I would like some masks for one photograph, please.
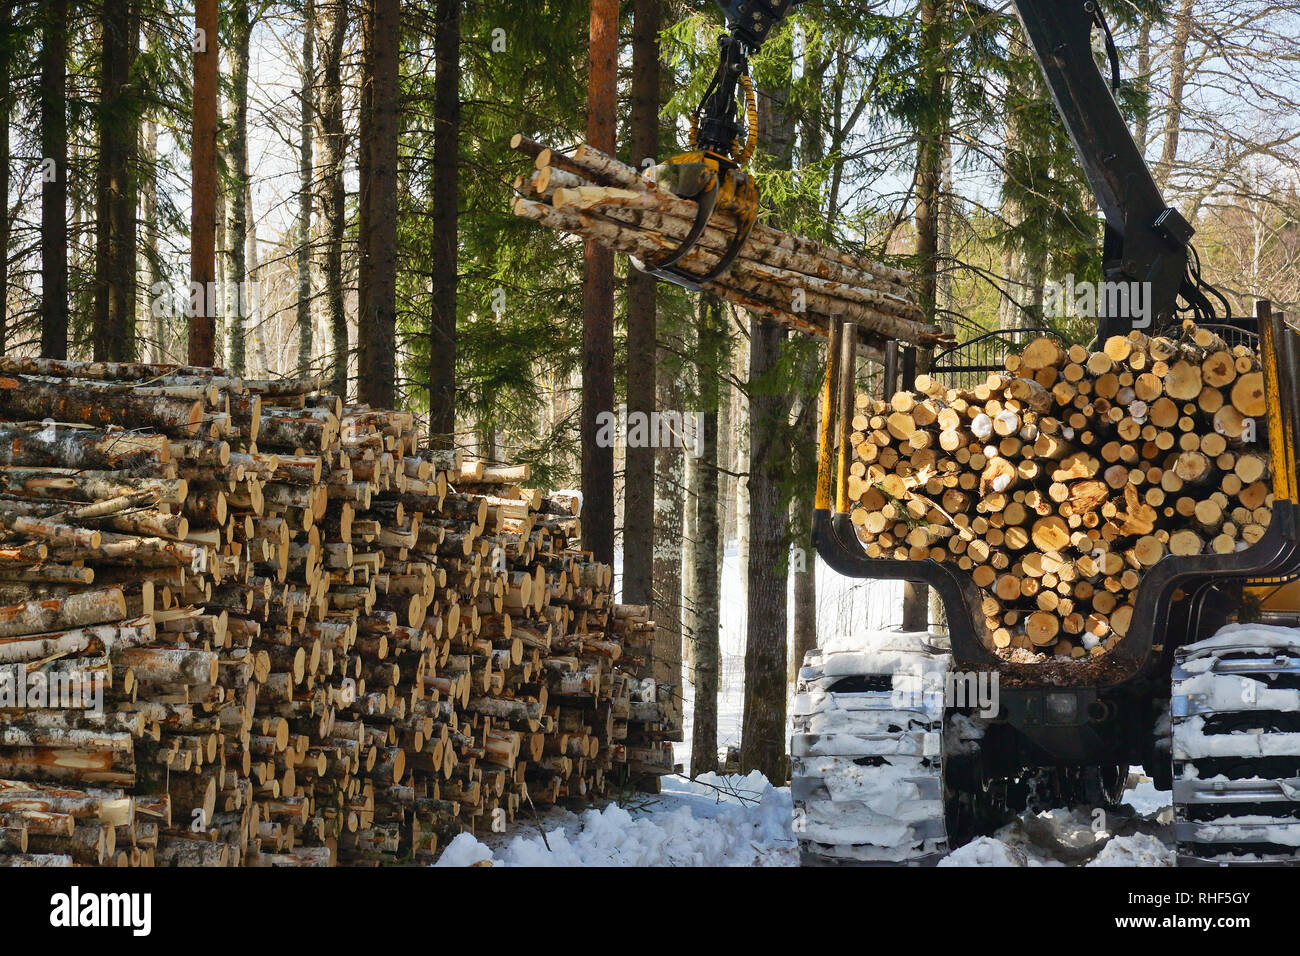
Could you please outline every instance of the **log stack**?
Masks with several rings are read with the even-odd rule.
[[[1172,335],[1149,336],[1139,331],[1106,340],[1099,352],[1038,337],[974,389],[945,388],[927,374],[917,377],[915,389],[883,399],[859,394],[850,437],[855,456],[850,471],[851,518],[869,557],[954,562],[985,593],[982,609],[993,650],[1013,661],[1102,657],[1126,636],[1143,573],[1167,556],[1233,553],[1260,539],[1269,524],[1273,500],[1264,416],[1267,410],[1259,356],[1243,345],[1229,347],[1216,333],[1187,322]]]
[[[23,699],[0,696],[0,862],[16,865],[314,865],[428,862],[455,832],[501,830],[523,806],[597,799],[611,778],[673,770],[668,742],[680,722],[674,689],[635,682],[622,668],[645,653],[653,629],[646,608],[613,603],[610,570],[580,550],[577,497],[528,489],[528,468],[497,466],[419,447],[411,415],[345,404],[313,380],[254,382],[195,368],[0,358],[0,668]],[[101,706],[89,709],[71,690],[102,688]]]
[[[857,324],[863,332],[863,347],[879,354],[888,338],[930,347],[942,346],[950,337],[937,326],[927,323],[914,298],[910,273],[836,250],[823,244],[756,223],[740,254],[727,271],[701,288],[797,331],[827,337],[832,315]],[[534,158],[535,171],[515,183],[514,213],[553,229],[590,240],[631,256],[639,264],[654,264],[681,245],[696,219],[697,202],[673,194],[673,166],[658,166],[653,180],[605,153],[584,144],[567,154],[516,134],[511,146]],[[677,265],[699,277],[709,273],[728,249],[738,224],[732,214],[716,211],[696,246]]]

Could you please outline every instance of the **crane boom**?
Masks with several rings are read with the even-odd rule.
[[[1113,72],[1112,86],[1118,84],[1119,63],[1111,35],[1097,0],[1012,0],[1015,11],[1104,218],[1103,273],[1109,283],[1143,284],[1139,294],[1106,297],[1110,312],[1099,316],[1099,339],[1152,325],[1159,327],[1172,322],[1180,308],[1191,311],[1200,322],[1215,321],[1217,311],[1203,290],[1211,291],[1227,307],[1227,302],[1200,279],[1191,240],[1195,230],[1177,210],[1167,204],[1092,54],[1094,29],[1103,33]],[[689,249],[714,208],[714,179],[721,184],[717,207],[742,211],[742,221],[751,222],[758,197],[744,171],[755,133],[739,121],[736,96],[742,84],[748,93],[747,60],[801,0],[716,0],[724,15],[728,32],[719,39],[720,66],[693,119],[695,152],[673,159],[667,167],[685,187],[678,194],[701,198],[701,218],[692,234],[663,264],[676,263]],[[693,288],[692,277],[667,268],[657,274]],[[715,272],[724,271],[743,243],[747,229],[734,241],[732,250]],[[737,147],[745,133],[750,144],[742,151]]]

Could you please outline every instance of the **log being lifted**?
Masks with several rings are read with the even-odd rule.
[[[756,224],[738,258],[715,280],[703,284],[703,289],[801,332],[828,336],[832,316],[859,325],[866,346],[878,349],[891,338],[928,347],[943,346],[949,339],[944,331],[926,322],[911,289],[911,273],[837,251],[817,242]],[[510,145],[534,158],[536,169],[528,180],[518,180],[513,212],[550,228],[596,242],[632,257],[638,265],[652,263],[677,248],[692,228],[698,206],[610,156],[583,144],[568,155],[516,134]],[[727,250],[738,224],[733,215],[720,213],[714,215],[695,246],[677,265],[697,276],[709,274]]]

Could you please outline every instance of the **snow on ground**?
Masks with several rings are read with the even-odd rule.
[[[747,776],[702,775],[695,782],[681,777],[664,778],[661,795],[636,795],[633,803],[580,812],[553,811],[541,817],[540,826],[518,826],[513,835],[480,840],[462,833],[448,845],[437,866],[497,865],[516,866],[792,866],[798,863],[797,845],[791,830],[792,808],[789,788],[774,788],[756,771]]]
[[[1141,775],[1140,767],[1130,772],[1141,779],[1127,791],[1120,809],[1107,813],[1085,808],[1058,809],[1022,814],[989,837],[982,837],[950,853],[939,866],[1080,866],[1121,867],[1174,865],[1173,837],[1171,828],[1172,810],[1169,792],[1155,791],[1149,779]]]
[[[941,867],[962,867],[973,866],[996,867],[1022,867],[1030,865],[1028,856],[1021,850],[995,838],[981,837],[962,847],[950,854],[937,864]]]
[[[1095,858],[1085,865],[1092,867],[1172,867],[1175,862],[1175,854],[1173,848],[1157,837],[1149,834],[1139,833],[1129,837],[1119,837],[1109,842]]]
[[[437,866],[797,866],[800,858],[791,827],[792,804],[788,787],[773,787],[757,772],[745,776],[704,774],[695,782],[679,776],[664,778],[661,795],[634,794],[626,801],[577,813],[559,809],[548,810],[531,823],[523,816],[509,834],[481,836],[459,834],[446,848]],[[1100,820],[1087,810],[1073,809],[1021,815],[990,837],[982,837],[948,855],[939,866],[1113,866],[1172,866],[1173,853],[1168,840],[1168,801],[1150,800],[1151,813],[1121,813]],[[1148,782],[1129,792],[1138,803]]]

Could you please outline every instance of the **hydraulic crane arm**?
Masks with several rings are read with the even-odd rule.
[[[691,118],[691,151],[672,158],[655,172],[659,183],[678,195],[696,200],[698,209],[693,225],[677,248],[651,261],[638,264],[647,273],[697,291],[706,283],[725,274],[744,246],[757,215],[759,193],[745,169],[756,142],[757,104],[748,75],[748,54],[756,52],[774,28],[800,0],[717,0],[727,22],[727,32],[719,39],[720,63],[703,99]],[[736,223],[728,248],[707,273],[690,273],[678,264],[692,249],[716,211],[729,214]],[[743,87],[747,111],[743,124],[738,113],[737,97]]]
[[[1227,302],[1200,279],[1191,239],[1195,230],[1177,210],[1167,205],[1092,54],[1093,29],[1103,31],[1117,84],[1118,58],[1098,0],[1011,0],[1104,218],[1103,271],[1108,283],[1142,283],[1138,295],[1106,297],[1113,310],[1099,318],[1099,339],[1149,325],[1160,327],[1174,320],[1181,306],[1203,321],[1213,321],[1216,310],[1204,293],[1210,291],[1227,307]],[[697,222],[677,249],[643,267],[650,273],[693,289],[725,273],[744,245],[757,212],[758,194],[744,168],[754,147],[756,113],[747,60],[801,0],[715,0],[725,16],[728,31],[719,40],[721,62],[692,121],[692,150],[660,166],[660,181],[679,195],[698,200]],[[702,234],[715,210],[731,213],[739,224],[728,250],[706,275],[690,275],[677,265]],[[748,111],[745,124],[738,116],[737,98],[743,87]]]
[[[1013,0],[1022,27],[1105,219],[1103,269],[1106,281],[1148,283],[1141,320],[1130,314],[1105,315],[1100,319],[1100,339],[1148,324],[1159,327],[1173,319],[1180,297],[1202,319],[1214,317],[1214,311],[1188,267],[1194,255],[1189,244],[1194,230],[1179,212],[1166,204],[1092,54],[1093,28],[1101,28],[1110,47],[1113,69],[1118,73],[1118,63],[1097,0]]]

